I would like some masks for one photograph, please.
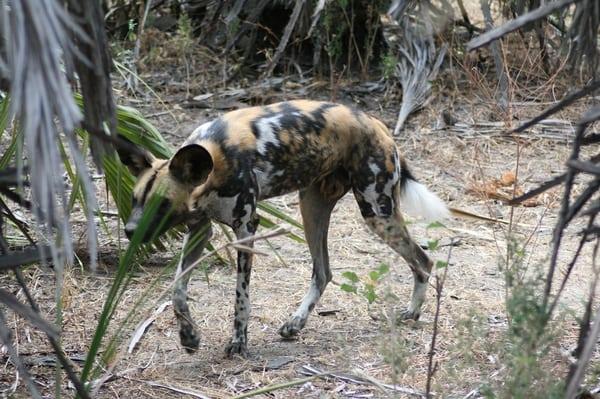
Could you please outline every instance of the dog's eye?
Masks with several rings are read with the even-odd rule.
[[[158,210],[159,213],[164,214],[165,214],[170,211],[171,205],[170,201],[166,200],[162,200]]]

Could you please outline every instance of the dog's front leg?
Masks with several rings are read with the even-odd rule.
[[[189,310],[187,299],[187,287],[192,272],[187,269],[191,266],[200,258],[201,254],[212,234],[211,223],[209,221],[189,226],[189,230],[185,237],[181,257],[177,267],[175,284],[172,301],[174,310],[178,324],[180,340],[181,344],[188,353],[193,353],[199,347],[199,339],[197,331]]]
[[[249,286],[253,257],[253,253],[242,249],[238,249],[237,275],[234,322],[233,335],[231,341],[226,348],[226,352],[228,356],[238,354],[244,357],[248,356],[247,345],[247,328],[250,311]],[[252,250],[253,246],[253,240],[246,241],[245,239],[252,238],[255,234],[258,223],[258,217],[254,215],[238,227],[234,229],[238,240],[245,240],[240,244]]]

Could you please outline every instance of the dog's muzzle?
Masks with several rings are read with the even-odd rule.
[[[124,230],[127,237],[127,238],[131,240],[135,231],[136,227],[135,225],[131,223],[127,223],[125,226]]]

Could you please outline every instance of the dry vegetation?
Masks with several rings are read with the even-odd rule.
[[[332,374],[256,397],[289,398],[344,398],[415,397],[403,389],[424,393],[436,300],[432,287],[420,321],[394,324],[392,314],[408,300],[413,279],[404,262],[365,227],[350,193],[338,205],[332,217],[329,246],[334,279],[297,340],[283,341],[276,332],[304,295],[312,272],[307,247],[282,236],[258,243],[257,249],[267,254],[256,259],[251,284],[252,315],[249,330],[250,359],[225,359],[223,351],[232,327],[235,268],[212,257],[203,271],[196,271],[190,285],[191,311],[201,331],[200,350],[189,356],[181,349],[170,304],[162,308],[131,354],[127,352],[127,342],[123,342],[108,369],[97,397],[196,397],[227,398],[270,385],[307,377],[311,368]],[[589,105],[583,102],[554,116],[555,122],[512,137],[504,131],[537,114],[568,91],[573,81],[564,70],[548,78],[539,66],[538,53],[530,49],[526,38],[515,36],[504,43],[506,63],[510,78],[510,107],[500,110],[495,99],[495,79],[487,51],[463,56],[456,53],[434,85],[435,100],[410,120],[397,142],[416,175],[452,206],[502,221],[497,223],[461,218],[446,222],[446,228],[426,229],[422,223],[411,224],[410,231],[421,242],[440,238],[440,247],[431,254],[435,260],[447,259],[449,238],[455,239],[441,300],[433,388],[438,397],[481,398],[488,386],[499,392],[508,379],[512,344],[507,338],[505,271],[510,235],[523,249],[523,264],[529,277],[547,265],[552,234],[560,204],[561,188],[553,189],[525,205],[512,208],[505,201],[564,171],[576,120]],[[153,122],[175,147],[197,126],[229,108],[303,97],[351,103],[383,119],[390,128],[395,125],[398,106],[397,90],[383,84],[380,91],[361,91],[362,83],[341,77],[333,88],[330,81],[292,76],[266,84],[242,80],[224,83],[222,73],[229,66],[207,49],[150,29],[143,36],[138,73],[154,92],[138,84],[135,94],[123,84],[118,91],[118,102],[136,107]],[[101,180],[97,180],[98,196],[110,226],[100,233],[98,270],[92,273],[86,266],[85,246],[80,245],[78,263],[65,271],[62,342],[66,354],[77,364],[85,355],[118,260],[117,253],[126,243]],[[539,359],[539,390],[565,377],[578,334],[578,319],[589,292],[594,261],[591,246],[585,248],[551,324],[552,341]],[[153,253],[134,276],[111,324],[113,330],[141,295],[147,297],[135,320],[145,320],[169,297],[159,295],[170,285],[173,270],[165,267],[178,254],[179,242],[163,252]],[[12,313],[8,324],[17,333],[14,338],[37,383],[49,398],[54,394],[54,359],[41,334]],[[383,262],[392,268],[375,287],[380,298],[369,305],[364,297],[341,291],[342,273],[351,269],[363,279]],[[43,314],[54,314],[54,274],[47,268],[34,265],[23,270]],[[558,265],[567,264],[576,248],[583,220],[568,227]],[[17,376],[6,354],[0,346],[0,391],[10,390]],[[280,209],[300,220],[297,195],[290,195],[271,201]],[[600,391],[600,355],[595,353],[584,384]],[[76,214],[76,239],[85,244],[83,215]],[[0,275],[0,285],[22,297],[15,283],[6,275]],[[28,397],[25,386],[19,385],[13,397]],[[216,243],[225,242],[222,232],[216,228]],[[127,325],[127,341],[136,325]],[[582,181],[574,189],[581,191]]]

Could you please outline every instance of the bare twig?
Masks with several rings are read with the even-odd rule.
[[[573,257],[567,266],[566,270],[563,273],[561,284],[558,290],[555,295],[554,299],[549,308],[548,313],[551,314],[557,305],[561,295],[564,289],[578,259],[585,244],[588,240],[591,234],[591,232],[584,231],[577,248]],[[588,229],[593,226],[595,217],[593,215],[588,222]],[[597,273],[595,277],[597,280]]]
[[[438,332],[439,317],[440,313],[443,289],[446,279],[451,257],[454,239],[452,237],[450,247],[449,247],[447,259],[445,265],[443,265],[444,271],[441,277],[436,273],[435,278],[436,304],[436,308],[434,316],[433,327],[430,349],[428,355],[428,363],[425,396],[428,399],[432,397],[431,390],[431,385],[433,377],[437,369],[437,363],[434,365],[434,360],[436,344]],[[437,265],[433,266],[437,268]]]
[[[130,341],[127,352],[132,353],[135,347],[140,340],[147,329],[165,309],[172,302],[168,301],[161,304],[154,312],[152,316],[146,319],[140,323],[134,332]]]
[[[321,376],[315,374],[314,376],[298,379],[282,383],[275,384],[271,384],[267,386],[233,397],[233,399],[238,399],[249,398],[255,396],[272,392],[276,390],[287,388],[293,386],[300,385],[314,380]]]
[[[507,111],[509,96],[508,77],[505,70],[500,44],[495,41],[490,46],[494,61],[498,83],[499,105],[503,112]],[[489,30],[493,29],[493,19],[490,7],[490,0],[480,0],[481,9],[485,20],[486,28]]]
[[[160,383],[155,381],[151,381],[133,378],[128,378],[134,381],[144,383],[150,386],[154,387],[163,388],[175,392],[199,399],[211,399],[210,397],[202,393],[192,389],[188,388],[180,388],[172,385]]]
[[[554,274],[557,266],[558,255],[562,240],[564,230],[572,217],[573,213],[573,209],[571,208],[570,199],[576,173],[578,172],[570,167],[566,173],[565,184],[565,188],[558,220],[553,233],[553,245],[549,267],[546,279],[546,283],[543,300],[543,307],[547,309],[553,281]],[[600,118],[600,114],[596,109],[586,114],[578,126],[572,152],[569,161],[573,161],[578,160],[581,148],[581,140],[585,133],[587,127],[596,117]]]
[[[296,0],[294,8],[286,26],[282,37],[277,48],[275,53],[273,57],[270,61],[266,69],[265,77],[269,77],[272,73],[287,46],[290,37],[295,27],[301,12],[305,4],[306,0]]]
[[[0,303],[4,304],[13,311],[18,314],[31,323],[36,327],[48,335],[54,337],[58,337],[58,332],[55,327],[50,324],[29,307],[26,306],[20,303],[14,295],[3,289],[0,289]]]
[[[583,351],[577,362],[577,367],[571,378],[567,387],[565,398],[572,399],[570,398],[575,398],[577,391],[584,376],[584,372],[597,345],[597,340],[600,335],[600,310],[599,308],[594,319],[593,326],[587,337]],[[597,249],[595,252],[597,255]]]
[[[137,70],[137,62],[139,58],[141,43],[143,32],[148,14],[152,5],[152,0],[147,0],[144,8],[144,1],[140,2],[140,10],[144,9],[143,10],[142,18],[138,21],[138,28],[132,58],[132,67],[135,73]],[[130,83],[135,89],[136,79],[132,79]]]
[[[567,173],[564,173],[555,177],[550,180],[543,183],[538,187],[524,194],[509,201],[509,205],[517,204],[534,197],[546,191],[555,186],[559,185],[565,181],[567,177]],[[595,163],[600,162],[600,153],[590,158],[589,162]]]
[[[22,250],[18,251],[8,251],[0,256],[0,271],[9,270],[36,262],[52,260],[50,253],[50,247],[46,246],[38,247],[40,246],[29,246]]]
[[[594,80],[581,89],[567,95],[557,103],[544,111],[535,117],[508,132],[509,133],[516,133],[521,132],[563,109],[579,99],[592,93],[596,90],[600,88],[600,80]]]
[[[384,388],[391,391],[408,395],[425,398],[425,395],[417,390],[410,388],[397,385],[387,384],[376,380],[371,377],[363,377],[343,372],[327,372],[320,370],[313,366],[309,365],[302,365],[302,374],[316,376],[322,378],[334,378],[343,381],[361,385],[368,384],[374,385],[380,388]]]
[[[546,3],[535,10],[514,19],[499,27],[485,33],[471,40],[467,45],[467,50],[472,51],[486,45],[491,42],[500,38],[505,35],[552,13],[580,0],[561,0],[557,1]]]

